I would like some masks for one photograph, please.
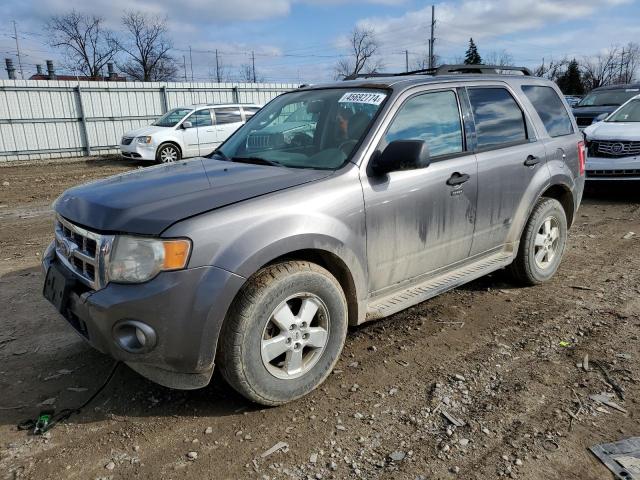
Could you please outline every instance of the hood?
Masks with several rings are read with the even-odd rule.
[[[141,169],[100,180],[72,188],[63,193],[54,203],[54,211],[71,221],[92,230],[147,235],[157,235],[176,222],[192,216],[238,202],[324,178],[334,173],[326,171],[233,163],[210,159],[198,158],[191,160]]]
[[[161,127],[152,125],[149,125],[125,132],[123,135],[123,137],[135,138],[133,137],[152,135],[159,132],[166,131],[171,129],[175,129],[175,127]]]
[[[575,116],[588,117],[595,117],[601,114],[606,113],[610,113],[620,107],[618,106],[590,106],[588,107],[573,107],[573,113]]]
[[[601,121],[590,126],[585,129],[584,132],[587,136],[589,140],[611,140],[634,141],[640,141],[640,122],[605,122]]]

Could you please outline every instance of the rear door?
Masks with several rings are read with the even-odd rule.
[[[504,84],[466,87],[470,107],[474,119],[478,168],[478,196],[476,225],[471,255],[479,255],[503,248],[529,185],[539,170],[545,168],[545,147],[538,139],[522,105],[516,99],[516,95]]]
[[[219,144],[223,142],[244,123],[242,118],[242,114],[239,106],[234,106],[232,107],[216,107],[214,108],[216,123],[216,143]]]
[[[368,175],[362,179],[364,195],[367,236],[367,250],[370,292],[374,294],[452,265],[467,258],[471,247],[474,228],[477,187],[477,169],[475,155],[468,150],[456,89],[424,90],[405,99],[395,114],[376,149],[381,152],[391,141],[417,139],[426,141],[430,151],[431,165],[422,169],[392,172],[382,177]]]

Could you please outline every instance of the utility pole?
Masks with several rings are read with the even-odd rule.
[[[195,81],[194,80],[193,69],[192,54],[192,50],[190,45],[189,47],[190,64],[191,76],[191,82]]]
[[[221,83],[221,74],[220,70],[218,53],[218,49],[215,49],[216,70],[216,79],[218,83]]]
[[[405,50],[405,71],[408,72],[409,72],[409,63],[408,54],[408,50]]]
[[[622,83],[626,83],[626,79],[623,80],[622,75],[623,77],[623,71],[624,61],[625,51],[623,47],[621,54],[620,67],[619,82]]]
[[[256,78],[255,61],[255,55],[253,49],[252,51],[252,77],[253,83],[256,83]]]
[[[21,61],[21,56],[19,46],[19,42],[17,32],[16,22],[17,21],[13,20],[14,33],[14,37],[16,42],[16,46],[18,62],[20,71],[21,78],[24,80],[24,75],[22,66]]]
[[[187,82],[187,75],[186,62],[186,58],[184,54],[183,57],[183,61],[184,77],[184,81]]]
[[[436,6],[432,5],[431,10],[431,23],[430,28],[429,51],[429,60],[428,58],[429,69],[433,69],[435,65],[434,64],[434,43],[435,13],[435,7]]]

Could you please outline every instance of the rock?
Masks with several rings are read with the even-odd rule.
[[[213,428],[211,427],[207,427],[204,432],[206,434],[212,434],[213,432]]]
[[[351,362],[348,366],[348,367],[353,368],[357,368],[359,364],[359,362],[355,361],[353,362]]]
[[[397,462],[401,461],[406,457],[406,453],[402,451],[393,451],[389,456],[390,460]]]
[[[459,374],[455,374],[454,377],[457,381],[464,382],[466,381],[465,377]]]
[[[461,438],[458,443],[462,446],[465,447],[470,443],[470,440],[465,438]]]
[[[310,455],[309,462],[314,464],[316,463],[318,459],[318,454],[316,453],[314,453]]]
[[[112,460],[105,465],[105,469],[110,470],[114,470],[115,466],[115,464]]]
[[[336,429],[341,431],[345,431],[346,429],[344,425],[339,424],[339,425],[336,426]]]
[[[632,238],[636,236],[635,232],[629,232],[624,235],[623,235],[622,239],[627,240]]]
[[[332,461],[329,465],[329,469],[333,471],[337,470],[338,467],[336,463]]]
[[[188,451],[187,458],[191,461],[193,461],[197,459],[198,457],[198,453],[195,451],[190,451],[189,453]]]
[[[351,392],[355,392],[359,389],[359,385],[357,383],[353,385],[350,390]]]
[[[140,446],[139,445],[135,445],[133,448],[133,449],[135,452],[139,452],[140,448]]]
[[[357,412],[353,414],[354,418],[359,419],[363,419],[364,417],[363,413]]]
[[[368,348],[369,351],[375,352],[377,351],[377,347],[374,345],[370,346]]]
[[[460,468],[458,466],[454,466],[450,468],[450,472],[454,474],[458,474],[460,472]]]
[[[481,430],[483,434],[488,435],[490,434],[490,430],[488,428],[484,427]]]
[[[6,187],[11,185],[10,184],[8,181],[7,181],[3,181],[2,185]]]
[[[391,388],[388,393],[391,396],[393,396],[398,392],[398,388]]]
[[[521,466],[523,465],[523,461],[521,459],[517,458],[514,462],[515,465],[517,466]]]

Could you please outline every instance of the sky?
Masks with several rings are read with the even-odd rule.
[[[404,71],[406,50],[409,54],[410,69],[426,55],[432,2],[412,0],[109,0],[3,0],[0,5],[0,51],[3,58],[11,57],[18,66],[12,20],[16,22],[25,79],[35,72],[35,65],[53,59],[59,73],[74,73],[65,68],[63,53],[48,46],[48,37],[44,27],[51,16],[67,13],[71,10],[103,16],[108,28],[119,30],[122,12],[132,9],[168,17],[169,37],[174,47],[172,54],[182,66],[184,60],[187,78],[197,81],[210,81],[214,73],[215,57],[214,52],[217,48],[220,61],[232,77],[237,76],[241,65],[250,63],[254,51],[257,75],[267,82],[313,83],[332,79],[336,62],[348,54],[345,41],[348,34],[355,26],[373,28],[380,47],[378,53],[386,71]],[[582,0],[578,2],[561,0],[450,0],[436,3],[435,52],[444,63],[454,63],[463,57],[470,37],[474,38],[481,55],[487,57],[506,51],[517,65],[533,67],[545,60],[594,55],[611,47],[640,39],[640,0]],[[0,78],[7,78],[3,63]]]

